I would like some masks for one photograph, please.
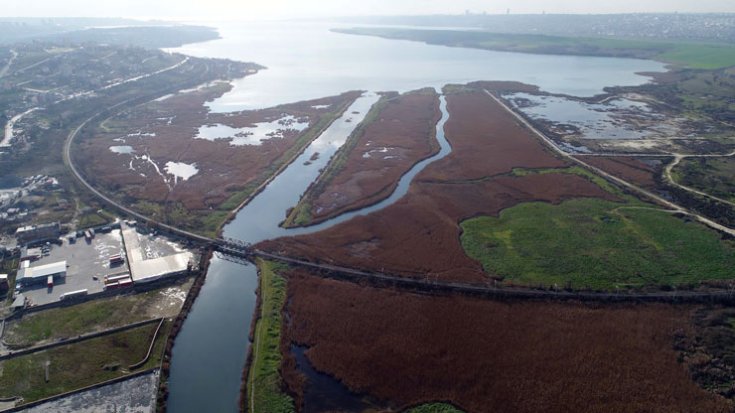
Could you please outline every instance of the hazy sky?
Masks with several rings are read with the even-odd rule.
[[[284,17],[302,17],[370,15],[462,13],[466,10],[476,12],[505,13],[508,8],[513,13],[588,13],[647,12],[735,12],[735,0],[617,0],[601,2],[586,0],[113,0],[0,0],[0,16],[12,17],[19,16],[41,17],[64,16],[179,18],[203,20],[208,19],[242,19]]]

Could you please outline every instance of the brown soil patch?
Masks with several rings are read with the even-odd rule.
[[[312,212],[313,222],[319,222],[349,210],[355,210],[375,203],[388,197],[394,191],[401,176],[405,173],[416,163],[438,152],[439,148],[435,138],[435,127],[441,116],[438,97],[432,89],[401,95],[389,100],[376,119],[365,128],[350,153],[346,158],[345,166],[333,176],[325,188],[312,203]]]
[[[323,117],[354,100],[360,92],[351,92],[338,96],[291,104],[262,110],[227,113],[210,113],[204,103],[222,95],[228,86],[218,85],[136,107],[103,123],[111,129],[98,128],[93,139],[85,139],[80,146],[83,156],[96,162],[81,162],[89,179],[115,192],[121,191],[130,198],[158,202],[168,201],[179,202],[188,210],[215,208],[235,192],[242,190],[260,180],[279,159],[292,147],[303,133],[284,123],[280,132],[282,136],[264,140],[261,145],[232,146],[229,139],[206,140],[194,139],[200,126],[220,124],[234,128],[251,127],[258,123],[275,121],[290,115],[301,122],[307,122],[311,128]],[[187,180],[175,179],[164,170],[168,161],[196,164],[198,173]],[[110,152],[110,146],[132,146],[135,156]],[[329,105],[329,108],[313,108],[320,105]]]
[[[632,157],[579,157],[585,162],[613,175],[642,187],[649,188],[654,188],[656,184],[655,178],[657,173],[656,168],[637,159]]]
[[[375,289],[342,282],[295,274],[289,279],[287,308],[291,321],[284,329],[284,344],[293,342],[310,347],[306,355],[317,370],[331,374],[356,392],[369,394],[399,408],[432,401],[450,401],[468,412],[723,412],[731,410],[730,402],[698,387],[690,379],[685,366],[677,362],[678,353],[673,349],[675,335],[691,334],[690,318],[694,308],[663,305],[586,305],[578,303],[534,302],[499,302],[452,296],[428,296]],[[283,366],[284,379],[292,392],[301,395],[304,387],[288,354]]]
[[[489,281],[480,265],[465,254],[461,245],[459,222],[478,215],[496,215],[502,210],[522,202],[541,201],[557,203],[573,197],[597,197],[612,200],[616,198],[582,177],[568,174],[550,174],[515,177],[508,175],[514,167],[531,168],[552,168],[568,166],[564,162],[553,156],[506,112],[483,92],[448,95],[448,106],[451,116],[446,125],[446,135],[454,150],[449,156],[429,166],[414,180],[407,195],[390,207],[363,217],[359,217],[316,234],[264,242],[258,247],[308,259],[332,262],[352,267],[383,271],[415,277],[483,283]]]

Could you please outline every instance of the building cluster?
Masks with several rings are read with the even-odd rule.
[[[579,37],[606,37],[659,40],[682,40],[729,43],[735,42],[735,14],[685,14],[672,13],[668,14],[613,14],[591,15],[560,15],[554,14],[532,15],[487,16],[480,20],[483,27],[489,31]]]
[[[19,263],[15,278],[13,293],[13,308],[21,309],[27,306],[50,304],[59,301],[95,295],[107,291],[130,288],[137,284],[143,284],[178,275],[188,274],[193,267],[194,255],[189,251],[183,250],[159,236],[147,233],[144,228],[138,228],[134,221],[116,222],[111,224],[64,234],[59,223],[20,227],[15,234],[18,245]],[[0,278],[0,293],[7,292],[12,288],[5,275],[5,285]]]
[[[671,41],[695,41],[729,43],[735,42],[735,14],[642,13],[630,14],[546,14],[539,10],[537,14],[513,14],[510,9],[508,14],[467,13],[463,15],[441,15],[355,18],[350,20],[360,23],[373,23],[396,25],[479,28],[493,33],[530,34],[570,37],[606,37]]]
[[[31,177],[24,179],[18,187],[14,188],[0,190],[0,224],[7,223],[20,223],[29,220],[36,212],[29,198],[36,195],[45,196],[48,192],[59,188],[59,183],[57,179],[53,177],[45,175],[36,175]],[[68,206],[66,200],[61,200],[57,202],[57,208],[63,208]]]

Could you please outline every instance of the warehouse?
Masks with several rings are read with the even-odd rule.
[[[138,283],[150,282],[166,276],[173,276],[188,272],[192,266],[193,254],[187,251],[178,251],[172,247],[166,248],[162,239],[155,239],[151,237],[141,237],[135,228],[124,228],[122,234],[131,275],[133,282]],[[151,255],[150,251],[157,251]]]
[[[16,283],[24,287],[32,285],[47,283],[48,277],[52,277],[53,280],[57,280],[66,276],[67,266],[66,260],[57,262],[31,267],[30,266],[21,268],[18,272]]]
[[[27,226],[19,228],[16,231],[15,236],[19,244],[28,244],[41,241],[52,240],[58,238],[61,232],[59,222],[35,226]]]

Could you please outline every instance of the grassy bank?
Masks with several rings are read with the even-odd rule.
[[[335,153],[324,170],[313,184],[309,187],[304,195],[296,206],[292,210],[282,225],[287,228],[310,225],[312,222],[312,206],[313,200],[318,198],[328,186],[329,184],[345,166],[352,151],[357,145],[360,139],[364,134],[367,127],[374,122],[379,119],[380,114],[387,105],[389,101],[397,96],[396,94],[387,94],[382,96],[370,109],[363,120],[351,133],[343,145]]]
[[[7,344],[16,348],[25,347],[37,344],[113,328],[170,314],[161,314],[155,309],[163,298],[162,289],[138,294],[117,296],[111,298],[94,300],[71,306],[51,309],[26,315],[20,319],[9,322],[6,326],[6,331],[3,338]]]
[[[734,278],[732,270],[735,266],[735,244],[731,241],[723,241],[718,234],[697,223],[685,221],[652,207],[628,206],[596,199],[575,199],[556,205],[541,203],[525,203],[503,211],[499,217],[479,217],[462,222],[462,244],[468,255],[480,262],[488,273],[499,275],[509,284],[533,286],[537,285],[612,290],[618,287],[671,286],[694,284],[704,281]]]
[[[735,65],[735,46],[728,44],[677,42],[604,38],[582,38],[524,34],[506,34],[477,31],[401,29],[387,28],[353,28],[335,30],[343,33],[375,36],[392,39],[420,41],[430,44],[514,52],[542,54],[578,55],[651,59],[686,67],[704,69],[716,69]]]
[[[257,264],[260,272],[260,287],[259,291],[261,302],[258,319],[255,328],[253,347],[253,359],[250,369],[247,382],[247,411],[252,413],[259,412],[279,413],[284,412],[295,412],[294,400],[282,391],[282,384],[279,369],[282,359],[280,348],[282,321],[282,311],[286,298],[286,280],[277,273],[284,266],[271,262],[258,260]]]
[[[96,338],[77,343],[7,360],[0,363],[0,397],[20,396],[27,402],[74,390],[129,374],[128,366],[141,361],[146,355],[158,324],[152,324],[146,326],[111,335]],[[135,371],[145,370],[159,365],[164,343],[170,327],[170,322],[166,322],[157,336],[156,343],[148,361]],[[46,369],[48,369],[48,382],[46,378]]]

